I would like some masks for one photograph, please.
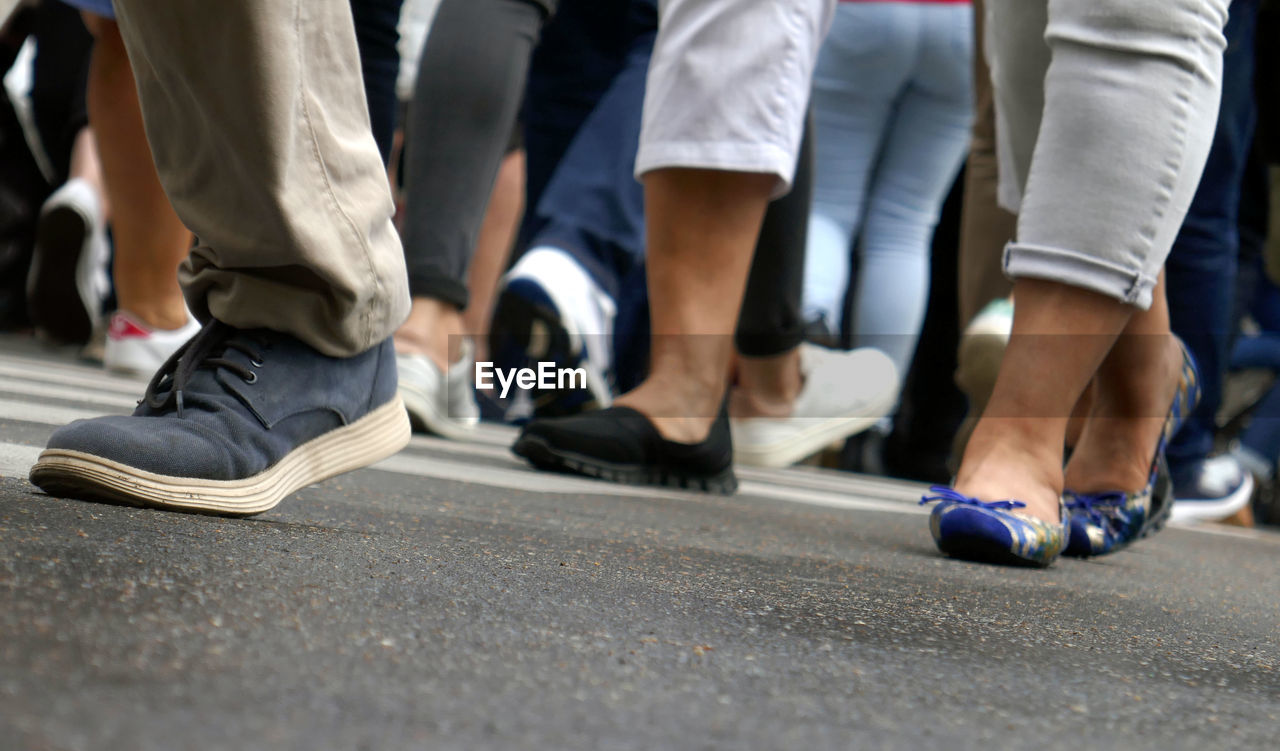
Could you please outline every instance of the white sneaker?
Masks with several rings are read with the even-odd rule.
[[[396,354],[399,376],[399,393],[415,427],[445,438],[456,440],[464,439],[474,431],[479,421],[479,409],[473,389],[474,356],[471,340],[463,338],[461,359],[449,367],[447,373],[442,372],[429,356],[414,354]]]
[[[175,352],[202,328],[199,322],[189,315],[186,325],[176,330],[152,329],[127,311],[118,311],[111,315],[103,357],[104,365],[109,370],[120,373],[138,375],[152,375]]]
[[[89,340],[100,315],[102,305],[110,291],[110,282],[106,271],[110,254],[102,211],[102,202],[95,189],[85,180],[74,177],[52,194],[42,207],[37,228],[35,248],[26,283],[29,313],[38,330],[53,340],[83,344]]]
[[[792,417],[731,419],[735,461],[741,464],[760,467],[785,467],[804,459],[833,443],[870,428],[891,411],[896,401],[899,387],[897,370],[888,355],[874,348],[862,348],[850,351],[829,350],[806,343],[800,345],[801,367],[805,382],[796,401]]]

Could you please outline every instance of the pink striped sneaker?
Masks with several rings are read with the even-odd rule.
[[[200,324],[190,316],[184,326],[175,330],[153,329],[126,311],[116,311],[110,318],[104,352],[104,363],[107,369],[119,373],[138,375],[150,375],[159,369],[167,359],[201,329]]]

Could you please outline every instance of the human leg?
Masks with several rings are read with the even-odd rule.
[[[369,125],[349,7],[333,0],[292,6],[279,0],[263,3],[168,3],[161,9],[142,10],[127,0],[117,4],[118,21],[133,65],[158,173],[177,213],[200,240],[180,270],[187,303],[201,321],[211,317],[241,328],[264,326],[289,333],[331,356],[350,356],[380,343],[405,316],[404,261],[391,217],[393,205]],[[239,65],[214,66],[187,51],[206,48],[213,43],[242,53]],[[279,144],[297,144],[297,149],[281,154]],[[279,97],[280,90],[296,92],[295,96]]]
[[[99,326],[103,303],[111,288],[106,272],[110,251],[105,228],[109,213],[93,131],[89,128],[86,101],[87,77],[93,42],[76,9],[62,3],[44,3],[32,11],[36,55],[33,64],[31,98],[33,118],[52,174],[46,176],[60,186],[44,199],[36,225],[31,261],[26,278],[26,309],[40,334],[54,341],[84,343]]]
[[[890,355],[899,373],[908,371],[923,320],[929,282],[929,247],[944,201],[963,161],[972,117],[972,85],[970,75],[971,10],[965,5],[938,7],[917,7],[915,22],[920,38],[913,72],[885,129],[886,134],[868,192],[867,209],[859,245],[859,273],[854,298],[855,346],[876,346]]]
[[[1215,418],[1221,404],[1235,314],[1240,237],[1239,222],[1242,187],[1253,139],[1256,110],[1254,87],[1254,35],[1258,5],[1257,0],[1233,0],[1225,33],[1228,44],[1224,57],[1223,94],[1214,139],[1201,181],[1169,256],[1166,267],[1171,327],[1195,357],[1200,375],[1202,400],[1169,445],[1167,455],[1177,498],[1205,502],[1226,493],[1242,501],[1249,495],[1248,475],[1239,468],[1226,483],[1216,482],[1229,459],[1218,460],[1215,472],[1206,473],[1217,430]]]
[[[625,61],[582,123],[558,163],[533,210],[534,233],[530,245],[503,280],[492,338],[495,366],[506,368],[532,367],[539,362],[554,362],[557,368],[582,368],[587,375],[584,388],[527,391],[537,416],[570,414],[611,403],[614,392],[614,331],[620,307],[634,290],[624,289],[625,280],[637,278],[645,263],[644,193],[634,174],[646,77],[657,28],[657,4],[651,0],[637,0],[617,7],[609,23],[600,22],[602,34],[626,18],[627,35],[621,40]],[[539,93],[528,101],[531,109],[543,108],[542,118],[554,120],[566,94],[590,83],[595,73],[586,73],[583,80],[561,74],[558,87],[546,81],[530,89]],[[583,23],[584,34],[596,30],[596,22]]]
[[[488,360],[487,340],[491,325],[494,303],[500,278],[509,265],[510,256],[524,211],[525,153],[521,148],[509,152],[503,159],[477,240],[476,249],[469,268],[467,281],[469,304],[463,315],[463,330],[475,338],[477,360]]]
[[[708,3],[676,1],[663,5],[657,44],[649,75],[637,172],[645,176],[650,307],[653,330],[650,373],[646,380],[615,403],[622,406],[585,416],[530,422],[513,448],[539,466],[597,474],[635,482],[667,482],[722,491],[732,489],[731,448],[726,421],[718,419],[733,344],[728,335],[737,321],[751,255],[768,199],[786,190],[793,174],[803,128],[804,94],[832,4],[815,1]],[[614,424],[628,426],[629,439],[598,446],[597,436],[610,434]],[[757,41],[748,54],[739,44],[744,37]]]
[[[401,60],[397,47],[399,39],[398,27],[403,0],[350,0],[360,55],[362,77],[373,133],[384,162],[389,160],[399,106],[395,86]]]
[[[960,322],[966,326],[990,301],[1008,296],[1010,283],[1004,276],[1000,260],[1004,246],[1014,238],[1016,217],[999,207],[997,200],[998,171],[996,152],[996,120],[993,88],[985,52],[985,0],[973,0],[974,41],[973,48],[973,84],[975,113],[965,170],[960,248],[957,272]]]
[[[1208,149],[1218,97],[1225,3],[1127,4],[1050,0],[1045,17],[1050,56],[1042,91],[1015,52],[1031,38],[1034,24],[1020,27],[1013,21],[1034,21],[1030,3],[999,1],[987,5],[999,41],[993,74],[1016,156],[1021,192],[1018,240],[1006,251],[1006,271],[1015,277],[1014,329],[990,403],[974,431],[957,476],[956,490],[972,499],[1018,499],[1017,518],[1030,520],[1037,546],[1035,562],[1048,563],[1065,542],[1056,526],[1063,487],[1062,446],[1069,414],[1089,382],[1098,376],[1100,390],[1132,395],[1153,386],[1177,355],[1158,306],[1152,309],[1159,270],[1194,189]],[[1132,449],[1158,445],[1162,413],[1123,411],[1118,416],[1142,418],[1131,427],[1147,437]],[[1108,479],[1128,479],[1134,464],[1128,455],[1117,455]],[[939,536],[939,514],[966,505],[954,503],[935,512],[935,536]],[[1105,361],[1143,367],[1102,368]],[[1029,101],[1043,99],[1043,117]],[[1135,317],[1132,305],[1149,312]]]
[[[113,20],[94,17],[88,24],[95,38],[88,79],[88,111],[99,148],[106,191],[112,209],[111,224],[115,249],[113,267],[118,310],[112,317],[104,354],[105,363],[111,369],[149,374],[199,328],[189,317],[178,278],[178,269],[192,245],[192,235],[173,209],[159,181],[144,128],[134,77],[118,26]]]
[[[422,52],[416,87],[406,126],[406,210],[403,234],[414,311],[396,335],[398,349],[405,354],[430,356],[439,368],[457,359],[457,352],[448,353],[451,336],[456,344],[463,331],[461,312],[467,305],[466,273],[502,157],[515,122],[531,52],[544,18],[544,10],[532,0],[446,0],[440,7]]]
[[[813,129],[809,127],[802,143],[793,188],[787,195],[768,204],[749,274],[735,338],[734,383],[728,403],[736,462],[757,466],[788,466],[872,425],[890,410],[899,377],[885,354],[874,350],[837,351],[804,342],[805,324],[801,306],[804,286],[804,252],[809,221],[814,168]]]
[[[843,315],[854,243],[861,229],[868,190],[897,100],[908,81],[919,49],[919,37],[914,26],[914,9],[907,3],[842,3],[837,6],[829,36],[823,46],[815,69],[812,98],[815,127],[816,174],[805,258],[804,315],[809,321],[821,320],[831,332],[848,331]]]

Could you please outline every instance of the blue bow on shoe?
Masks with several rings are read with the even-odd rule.
[[[996,510],[1008,510],[1027,507],[1024,502],[1013,500],[1004,500],[989,502],[985,502],[973,497],[966,496],[947,486],[934,485],[929,488],[930,492],[936,495],[922,497],[918,505],[926,505],[932,502],[949,502]]]
[[[1018,565],[1048,566],[1060,553],[1066,544],[1068,527],[1065,509],[1061,510],[1060,521],[1057,525],[1011,511],[1027,507],[1025,502],[1010,499],[987,502],[962,494],[948,486],[931,486],[929,495],[922,496],[920,504],[937,503],[930,517],[931,532],[940,550],[954,557],[979,561]]]
[[[1085,557],[1110,553],[1122,548],[1143,535],[1153,506],[1170,504],[1169,498],[1156,498],[1156,481],[1152,480],[1144,490],[1134,493],[1128,493],[1111,491],[1093,494],[1068,492],[1064,494],[1065,505],[1070,517],[1070,533],[1065,555]],[[1172,495],[1166,490],[1163,495]]]

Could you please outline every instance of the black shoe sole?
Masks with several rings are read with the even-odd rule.
[[[1007,547],[984,538],[957,537],[948,539],[946,543],[938,543],[939,549],[948,556],[956,559],[982,563],[1029,568],[1047,568],[1053,561],[1044,563],[1023,558],[1013,554]]]
[[[59,206],[48,211],[40,217],[37,232],[37,247],[31,271],[32,278],[28,288],[28,311],[33,324],[51,338],[60,342],[83,344],[88,341],[92,333],[93,320],[77,287],[77,267],[91,226],[79,212],[67,206]]]
[[[527,460],[540,469],[584,476],[622,484],[663,487],[725,495],[732,495],[737,491],[738,481],[731,467],[713,475],[694,475],[673,471],[668,468],[613,464],[575,453],[557,450],[538,436],[520,436],[512,447],[513,453]]]

